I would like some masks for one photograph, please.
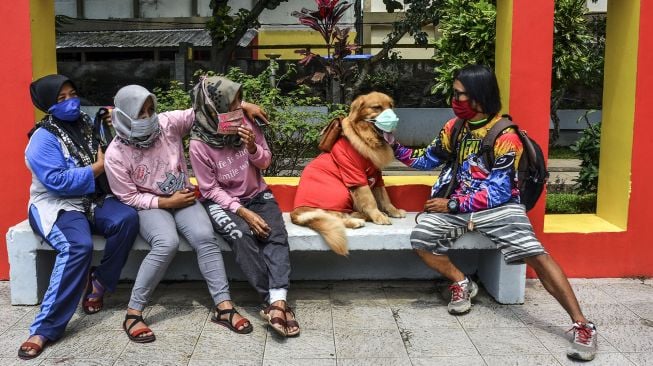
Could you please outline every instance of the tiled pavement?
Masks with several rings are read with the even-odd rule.
[[[446,303],[432,282],[426,281],[371,282],[294,282],[291,295],[303,333],[296,339],[282,339],[266,327],[257,315],[258,308],[254,293],[243,283],[232,284],[232,295],[240,308],[254,323],[255,329],[250,335],[238,335],[212,323],[209,316],[210,300],[204,284],[199,282],[161,284],[151,306],[146,309],[146,318],[157,335],[157,342],[144,345],[131,343],[120,328],[131,284],[125,284],[107,300],[107,308],[98,314],[87,316],[80,311],[75,315],[62,339],[46,348],[42,356],[32,361],[21,361],[16,356],[17,347],[26,338],[37,307],[10,306],[8,282],[0,282],[0,365],[292,365],[567,365],[575,363],[565,357],[565,351],[570,333],[565,333],[570,324],[564,312],[546,292],[538,281],[528,281],[525,305],[498,305],[482,291],[469,314],[457,317],[446,314]],[[598,355],[591,365],[653,365],[653,281],[636,279],[607,279],[589,280],[573,279],[572,284],[587,315],[597,323],[600,334]]]

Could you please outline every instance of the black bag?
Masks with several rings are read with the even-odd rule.
[[[549,176],[546,166],[545,159],[541,147],[512,121],[511,116],[507,115],[503,115],[501,119],[491,128],[483,139],[480,146],[479,154],[485,161],[487,167],[490,168],[494,165],[494,147],[497,137],[501,135],[506,128],[513,128],[519,137],[523,147],[523,151],[518,163],[517,174],[517,186],[520,192],[520,200],[521,204],[525,205],[527,211],[533,208],[537,202],[543,191]],[[455,123],[452,132],[452,136],[451,144],[456,150],[458,137],[464,121],[459,119]],[[453,152],[454,159],[457,161],[457,152]],[[454,171],[454,178],[456,173],[457,167]]]

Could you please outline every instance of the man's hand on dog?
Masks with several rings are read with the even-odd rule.
[[[236,214],[244,219],[248,224],[252,230],[255,235],[261,238],[267,238],[269,235],[271,230],[269,226],[259,215],[252,211],[242,206],[237,210]]]
[[[429,212],[448,213],[449,211],[447,206],[448,202],[448,199],[442,198],[435,198],[427,200],[424,206],[424,210],[425,212]]]
[[[239,126],[238,129],[238,135],[240,136],[242,141],[245,145],[249,153],[252,154],[256,153],[257,149],[255,142],[255,135],[251,128],[244,126]]]

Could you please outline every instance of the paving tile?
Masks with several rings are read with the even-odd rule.
[[[485,356],[483,357],[487,365],[490,366],[543,366],[560,365],[553,355],[543,354],[530,355],[526,354],[527,355],[499,355]]]
[[[201,334],[194,349],[193,355],[191,361],[196,362],[202,360],[232,360],[236,356],[239,360],[248,361],[255,361],[262,362],[267,334],[262,328],[255,328],[252,333],[242,335],[229,331],[222,327],[213,329],[207,327]]]
[[[202,307],[187,307],[171,306],[167,305],[154,305],[147,315],[147,320],[148,324],[155,332],[166,331],[174,331],[201,330],[206,322],[210,310]]]
[[[12,326],[13,329],[24,329],[26,330],[30,328],[40,310],[40,306],[30,306],[29,308],[31,309]],[[67,327],[67,331],[71,331],[75,329],[81,322],[86,315],[83,312],[79,306],[73,316],[69,322]]]
[[[365,288],[355,289],[336,285],[331,291],[330,297],[334,305],[339,305],[343,306],[357,304],[369,304],[388,305],[388,301],[385,296],[385,291],[381,288]]]
[[[41,356],[31,360],[23,360],[19,358],[15,355],[14,357],[10,358],[0,357],[0,365],[7,366],[32,366],[41,364],[44,360],[45,359]]]
[[[625,306],[620,304],[594,304],[590,305],[586,305],[582,307],[583,312],[588,319],[596,324],[601,329],[607,325],[619,325],[640,324],[641,320],[640,317]]]
[[[172,366],[187,365],[188,361],[187,359],[167,360],[156,360],[156,361],[144,359],[140,360],[137,360],[125,358],[121,358],[116,360],[113,366],[148,366],[152,365],[161,366]]]
[[[411,358],[412,365],[415,366],[485,366],[486,364],[481,356],[478,355],[476,356],[443,357],[417,358]]]
[[[0,305],[10,305],[11,303],[10,286],[10,282],[8,281],[0,281]]]
[[[72,358],[68,357],[60,358],[47,358],[42,361],[41,366],[99,366],[114,365],[117,359],[109,359],[89,358],[90,355],[86,355],[87,358]],[[130,365],[134,365],[133,363]]]
[[[126,313],[126,309],[104,309],[96,314],[86,315],[79,320],[76,329],[89,329],[101,331],[102,330],[123,330],[122,326]],[[151,306],[144,309],[143,314],[145,321],[150,324],[149,314],[151,310]]]
[[[427,358],[443,356],[453,357],[476,356],[480,355],[463,329],[447,328],[424,327],[419,329],[406,329],[401,331],[402,338],[408,353],[411,358]]]
[[[431,280],[388,280],[386,281],[382,281],[382,287],[386,289],[406,289],[410,288],[433,289],[435,281]]]
[[[296,318],[299,323],[302,330],[307,329],[332,329],[333,327],[334,320],[332,320],[332,307],[330,301],[315,301],[303,302],[294,306],[293,309],[295,312]]]
[[[304,366],[308,365],[313,366],[336,366],[336,360],[333,358],[328,359],[320,358],[322,359],[310,358],[304,359],[286,359],[278,360],[274,359],[270,360],[266,359],[263,360],[263,366]]]
[[[263,305],[264,302],[259,295],[253,288],[249,287],[250,288],[245,288],[231,289],[230,291],[231,297],[236,306],[258,306]],[[213,305],[211,300],[209,299],[210,304],[209,307]]]
[[[549,354],[549,352],[527,328],[475,328],[467,330],[467,334],[482,356],[491,355],[504,355],[545,354]]]
[[[87,359],[91,354],[93,358],[104,359],[113,359],[118,357],[129,341],[124,332],[120,331],[107,330],[100,332],[92,330],[79,330],[81,331],[66,332],[65,337],[49,346],[50,353],[45,356],[49,358],[64,358]]]
[[[140,344],[129,341],[120,358],[127,360],[133,360],[138,361],[149,360],[153,363],[160,361],[170,361],[183,362],[187,363],[193,352],[198,339],[199,332],[187,331],[183,332],[179,331],[155,331],[156,341],[150,343]],[[127,339],[123,331],[122,337]]]
[[[653,322],[653,302],[644,302],[642,303],[639,302],[635,303],[628,303],[623,305],[633,312],[644,320],[647,320]]]
[[[609,284],[599,285],[599,287],[623,304],[630,303],[653,302],[653,286],[639,282],[634,282],[628,283]]]
[[[590,362],[571,359],[567,357],[566,352],[562,352],[553,355],[559,363],[564,366],[567,365],[580,365],[603,366],[635,366],[632,362],[622,354],[618,353],[607,353],[597,354],[595,358]]]
[[[397,329],[392,330],[388,329],[346,329],[340,330],[336,328],[335,333],[336,354],[338,358],[365,358],[372,357],[385,358],[402,357],[406,356],[406,351],[400,334]]]
[[[456,317],[464,328],[494,328],[503,327],[507,328],[524,327],[526,326],[519,318],[509,307],[496,304],[482,304],[480,305],[474,305],[469,313]]]
[[[611,296],[598,286],[590,282],[572,282],[571,284],[575,294],[581,306],[591,304],[601,304],[618,303],[618,300]],[[531,280],[527,280],[525,296],[525,304],[533,305],[534,304],[557,304],[557,300],[545,290],[540,281]]]
[[[516,314],[519,319],[527,325],[563,326],[570,326],[571,322],[567,314],[560,305],[556,303],[540,304],[528,304],[526,303],[522,305],[508,305],[509,308]]]
[[[538,340],[552,353],[556,353],[566,351],[573,337],[573,333],[568,331],[571,326],[561,327],[549,327],[543,326],[541,327],[531,327],[529,328]],[[603,336],[602,332],[604,329],[603,327],[599,329],[598,348],[598,353],[613,353],[619,351]]]
[[[413,306],[402,305],[398,306],[392,306],[392,310],[400,329],[442,328],[460,328],[461,326],[456,317],[451,315],[447,312],[446,307],[442,305],[438,306],[433,306],[419,307]]]
[[[333,322],[334,327],[338,328],[357,329],[397,329],[397,325],[392,311],[389,306],[367,305],[362,305],[358,304],[347,306],[333,306],[332,310]]]
[[[280,360],[291,359],[328,358],[335,358],[335,349],[332,330],[318,329],[303,329],[301,334],[297,337],[283,338],[275,336],[268,336],[265,346],[264,359],[268,360],[275,359]]]
[[[392,305],[403,305],[403,304],[420,306],[432,305],[430,306],[445,305],[448,303],[436,291],[435,287],[433,286],[426,288],[383,288],[388,302]]]
[[[23,306],[1,305],[0,303],[0,334],[6,330],[12,327],[22,318],[26,315],[31,313],[33,309],[32,307]]]
[[[632,362],[636,365],[639,366],[653,366],[653,350],[650,350],[650,352],[630,353],[624,353],[625,356]]]
[[[211,308],[214,306],[213,301],[210,296],[207,289],[202,290],[197,288],[171,287],[163,287],[159,286],[152,298],[152,303],[155,303],[170,306],[193,306]]]
[[[354,359],[344,358],[340,358],[336,361],[338,366],[377,366],[381,365],[386,366],[411,366],[411,361],[407,358],[358,358]]]
[[[128,288],[117,288],[115,292],[106,294],[103,300],[104,304],[104,309],[122,309],[126,310],[128,306],[131,294],[133,284]]]
[[[244,360],[240,359],[236,360],[235,359],[215,360],[201,360],[191,359],[187,366],[261,366],[261,360]]]
[[[315,301],[330,301],[331,289],[321,289],[303,288],[295,289],[294,287],[288,291],[288,299],[290,303],[299,303]]]
[[[646,325],[638,324],[636,325],[618,325],[607,327],[599,328],[601,335],[605,337],[619,352],[651,352],[653,349],[653,327],[651,327]]]
[[[14,358],[18,359],[17,356],[17,352],[20,345],[28,339],[29,333],[27,330],[19,329],[9,329],[3,333],[0,337],[0,358],[5,359]],[[46,347],[41,355],[38,359],[42,359],[50,353],[51,349],[50,347]]]

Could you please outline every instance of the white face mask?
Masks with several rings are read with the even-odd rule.
[[[373,119],[369,119],[368,121],[373,122],[376,126],[376,127],[385,132],[389,132],[389,133],[393,132],[396,128],[399,121],[398,117],[396,115],[392,109],[388,108],[383,111]]]
[[[130,126],[124,126],[129,128],[123,128],[123,126],[118,126],[114,123],[117,133],[123,138],[129,141],[137,143],[141,145],[149,145],[159,134],[160,127],[157,113],[153,113],[151,117],[140,119],[133,119],[121,110],[118,108],[114,108],[114,113],[119,114],[121,122],[126,120],[130,121]]]

